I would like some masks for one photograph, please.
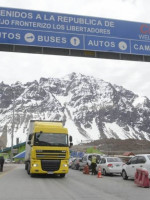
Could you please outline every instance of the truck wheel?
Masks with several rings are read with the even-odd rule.
[[[26,171],[28,166],[27,163],[25,163],[25,169]]]
[[[30,172],[30,177],[35,177],[35,174],[31,173]]]
[[[65,177],[65,174],[60,174],[61,179],[62,178]]]
[[[28,163],[27,166],[27,174],[31,175],[30,174],[30,163]]]

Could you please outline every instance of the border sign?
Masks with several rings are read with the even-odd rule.
[[[119,59],[121,54],[122,58],[120,59],[125,59],[138,60],[149,61],[150,51],[150,24],[109,19],[93,17],[83,16],[64,14],[49,12],[45,12],[10,8],[4,8],[0,7],[0,50],[7,50],[12,51],[11,47],[14,46],[17,50],[19,45],[23,49],[19,51],[25,51],[25,47],[36,47],[40,48],[38,53],[44,53],[43,50],[45,48],[49,48],[49,53],[53,51],[57,55],[57,49],[62,49],[62,55],[68,55],[67,50],[69,53],[69,55],[83,56],[83,54],[92,57],[103,57],[114,58]],[[16,51],[13,47],[13,51]],[[42,47],[42,52],[40,50]],[[141,56],[139,58],[136,56]],[[69,52],[73,52],[72,54]]]

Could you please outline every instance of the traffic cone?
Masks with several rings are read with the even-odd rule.
[[[102,178],[101,170],[100,166],[98,170],[97,178]]]
[[[89,174],[89,166],[87,165],[86,164],[83,170],[84,175],[85,174]]]

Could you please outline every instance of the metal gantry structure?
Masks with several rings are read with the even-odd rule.
[[[11,139],[11,162],[13,162],[13,146],[14,132],[14,122],[15,120],[14,119],[15,115],[14,117],[15,111],[15,94],[13,91],[13,101],[12,114],[12,126]]]

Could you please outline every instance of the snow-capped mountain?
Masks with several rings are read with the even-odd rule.
[[[34,119],[59,121],[59,120],[64,122],[69,131],[69,134],[73,136],[73,141],[75,145],[82,141],[89,140],[95,140],[105,138],[116,138],[125,139],[130,138],[150,140],[150,100],[146,97],[140,97],[132,92],[116,85],[111,84],[102,80],[80,74],[72,73],[60,79],[56,78],[42,78],[38,81],[29,82],[25,84],[18,82],[12,85],[7,85],[2,82],[0,86],[0,146],[4,145],[11,146],[12,117],[13,115],[13,100],[15,97],[14,125],[14,145],[17,137],[21,143],[26,140],[26,136],[29,124],[29,120]]]

